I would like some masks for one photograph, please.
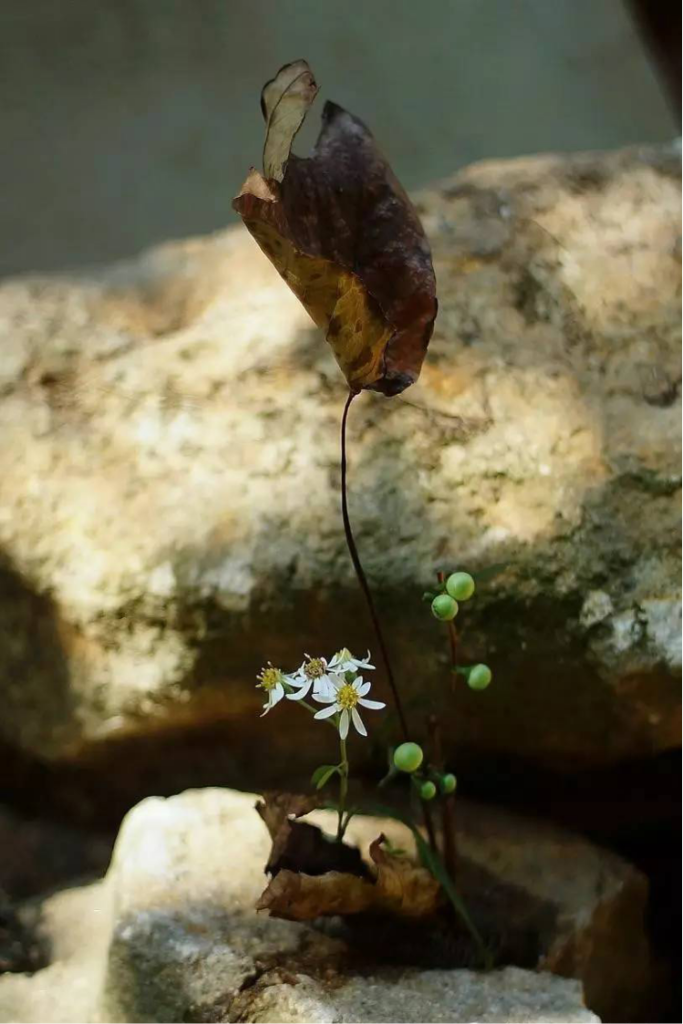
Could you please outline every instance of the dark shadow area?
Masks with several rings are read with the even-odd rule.
[[[51,957],[50,943],[40,934],[37,914],[29,915],[25,909],[20,914],[18,909],[0,888],[0,976],[4,973],[33,973],[48,965]]]
[[[473,758],[460,768],[463,795],[553,822],[578,832],[601,846],[612,850],[631,862],[647,876],[650,888],[648,926],[654,952],[663,972],[659,1005],[650,1009],[660,1015],[651,1019],[677,1023],[680,1005],[681,924],[681,788],[680,751],[674,750],[647,759],[622,763],[607,769],[561,774],[540,770],[531,763],[512,758]]]
[[[6,723],[17,723],[16,745],[20,748],[34,737],[19,734],[21,729],[41,728],[45,722],[65,723],[70,717],[73,705],[68,662],[60,632],[59,612],[49,595],[36,593],[25,577],[13,564],[9,557],[0,550],[0,605],[2,612],[0,623],[0,671],[8,681],[4,685],[2,715]]]
[[[636,24],[654,59],[658,74],[675,117],[680,120],[681,110],[681,10],[676,4],[654,3],[650,0],[626,0],[634,16]]]
[[[557,908],[541,900],[531,901],[528,892],[512,884],[504,884],[490,872],[463,858],[459,865],[458,883],[460,892],[465,893],[468,913],[484,943],[494,966],[514,966],[534,970],[548,950],[556,930]],[[482,969],[482,955],[466,926],[450,908],[441,915],[425,920],[412,921],[395,917],[363,915],[333,923],[325,929],[331,934],[346,938],[350,946],[365,963],[365,970],[371,965],[401,965],[428,968],[461,968]]]

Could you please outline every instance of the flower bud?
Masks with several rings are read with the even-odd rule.
[[[451,574],[446,581],[446,589],[448,594],[454,599],[458,601],[465,601],[473,596],[475,589],[475,582],[472,576],[468,573],[460,571]]]
[[[432,614],[438,619],[442,621],[448,621],[454,619],[458,612],[458,606],[455,600],[447,594],[440,594],[432,601],[431,606]]]
[[[467,682],[470,688],[474,690],[483,690],[487,688],[492,679],[492,674],[491,670],[487,665],[482,663],[473,666],[470,670],[468,674]]]
[[[449,773],[441,777],[440,783],[442,792],[445,794],[451,794],[456,791],[457,781],[455,775]]]
[[[421,799],[427,801],[432,800],[435,796],[437,791],[434,782],[427,780],[420,786],[420,795]]]
[[[393,761],[396,768],[404,772],[411,773],[417,770],[422,763],[424,755],[422,749],[417,743],[411,742],[404,742],[395,749],[393,757]]]

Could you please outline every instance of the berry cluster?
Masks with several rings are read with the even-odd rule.
[[[474,578],[468,573],[463,571],[457,571],[450,574],[441,587],[440,592],[435,595],[431,594],[427,595],[431,600],[431,610],[434,617],[443,622],[451,622],[459,612],[459,603],[470,599],[475,592],[476,587]],[[472,666],[454,666],[454,671],[465,676],[468,686],[473,690],[485,690],[492,680],[492,672],[488,665],[480,663]]]
[[[427,777],[419,771],[423,763],[424,757],[423,751],[419,744],[412,742],[404,742],[393,751],[393,766],[397,770],[411,775],[414,784],[422,800],[428,801],[433,799],[439,790],[443,795],[450,795],[455,791],[457,784],[456,776],[450,773],[442,774],[430,769]]]
[[[475,591],[475,582],[472,576],[467,572],[459,571],[450,574],[442,587],[442,591],[433,598],[431,605],[432,614],[441,621],[449,621],[455,618],[459,610],[459,602],[465,601],[472,597]]]

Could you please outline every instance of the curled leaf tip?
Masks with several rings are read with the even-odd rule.
[[[282,67],[274,78],[264,85],[261,96],[261,108],[266,124],[266,135],[263,157],[264,174],[267,179],[282,181],[286,164],[290,156],[293,140],[318,92],[318,87],[306,61],[298,60]]]

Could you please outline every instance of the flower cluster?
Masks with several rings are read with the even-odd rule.
[[[384,703],[366,698],[372,685],[363,679],[360,671],[373,670],[369,652],[365,659],[355,658],[347,648],[343,648],[329,660],[322,657],[312,657],[307,654],[301,666],[292,673],[286,673],[270,664],[259,673],[257,686],[267,694],[263,715],[267,714],[283,697],[293,701],[302,701],[310,695],[313,700],[327,706],[315,712],[314,718],[320,720],[331,718],[336,715],[336,723],[342,740],[347,738],[351,721],[359,734],[366,736],[367,732],[358,710],[359,707],[376,710],[384,708]],[[316,711],[312,706],[305,704],[311,710]]]

